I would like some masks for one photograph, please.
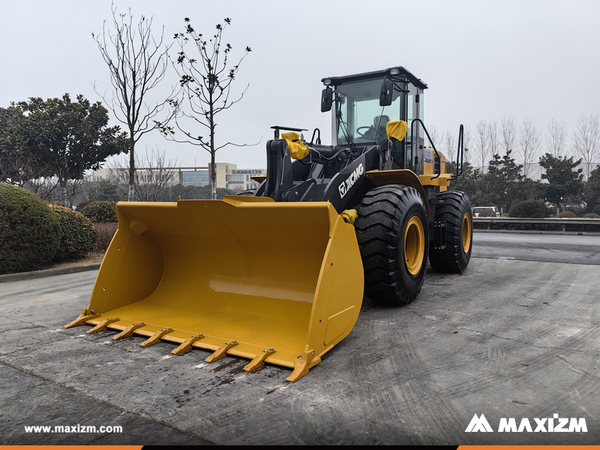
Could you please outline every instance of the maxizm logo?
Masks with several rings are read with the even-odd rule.
[[[356,182],[358,179],[364,172],[363,164],[361,162],[358,167],[348,176],[346,180],[341,183],[338,187],[341,198],[343,198]]]
[[[500,418],[497,432],[540,432],[544,433],[549,432],[587,432],[587,424],[585,418],[560,418],[558,414],[553,414],[553,418],[534,418],[533,423],[527,418],[522,418],[518,423],[516,418]],[[482,413],[480,417],[475,413],[465,432],[494,432],[488,421]]]

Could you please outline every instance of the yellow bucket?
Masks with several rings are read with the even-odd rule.
[[[251,359],[245,370],[252,371],[266,362],[294,369],[288,381],[296,381],[321,360],[322,356],[350,333],[358,317],[363,297],[363,268],[353,225],[345,222],[328,202],[276,203],[269,198],[233,196],[222,200],[183,200],[176,203],[121,202],[117,206],[119,226],[102,263],[88,307],[67,327],[85,324],[97,325],[87,333],[109,328],[122,331],[113,340],[135,334],[149,337],[141,346],[151,345],[162,340],[180,344],[172,353],[180,353],[195,347],[213,351],[206,361],[215,361],[229,354]]]

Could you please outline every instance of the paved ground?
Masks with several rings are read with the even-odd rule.
[[[474,233],[473,257],[480,257],[496,259],[514,259],[524,261],[553,262],[558,263],[600,265],[600,235],[562,235],[552,234],[504,232],[480,232]]]
[[[301,380],[292,384],[284,381],[291,371],[268,365],[251,374],[240,371],[248,361],[230,357],[212,364],[203,363],[209,353],[198,349],[177,357],[169,354],[175,344],[163,343],[147,348],[139,347],[142,337],[113,341],[114,330],[87,336],[85,327],[63,329],[87,304],[97,270],[48,278],[0,283],[0,444],[495,444],[600,444],[600,330],[599,323],[600,273],[598,266],[531,262],[475,258],[463,276],[429,273],[419,298],[405,308],[383,308],[366,299],[358,322],[352,333]],[[559,433],[545,432],[498,433],[500,418],[526,419],[536,428],[535,418],[558,424],[560,418],[585,418],[588,432]],[[41,432],[25,433],[25,426],[123,426],[123,433]],[[484,414],[494,432],[464,432],[475,414]]]

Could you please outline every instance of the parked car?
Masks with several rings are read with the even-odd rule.
[[[473,207],[472,209],[472,213],[473,217],[479,217],[483,210],[493,211],[493,215],[490,214],[486,214],[487,217],[499,217],[500,215],[498,209],[494,206],[485,206],[483,207]]]

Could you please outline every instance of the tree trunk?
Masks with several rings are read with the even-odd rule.
[[[68,201],[67,184],[67,180],[60,179],[62,180],[59,181],[61,192],[63,206],[68,207]]]
[[[134,140],[130,136],[130,150],[129,148],[130,156],[129,179],[128,201],[130,202],[134,201],[135,197],[135,157],[134,150],[135,144]]]
[[[211,185],[211,197],[213,200],[217,199],[216,188],[217,183],[216,176],[216,171],[215,152],[211,153],[210,175]]]
[[[215,131],[214,114],[213,91],[213,87],[211,86],[209,95],[210,103],[209,121],[210,129],[211,164],[212,192],[212,199],[215,200],[217,199],[216,188],[216,163],[215,159],[216,154],[215,145]]]

